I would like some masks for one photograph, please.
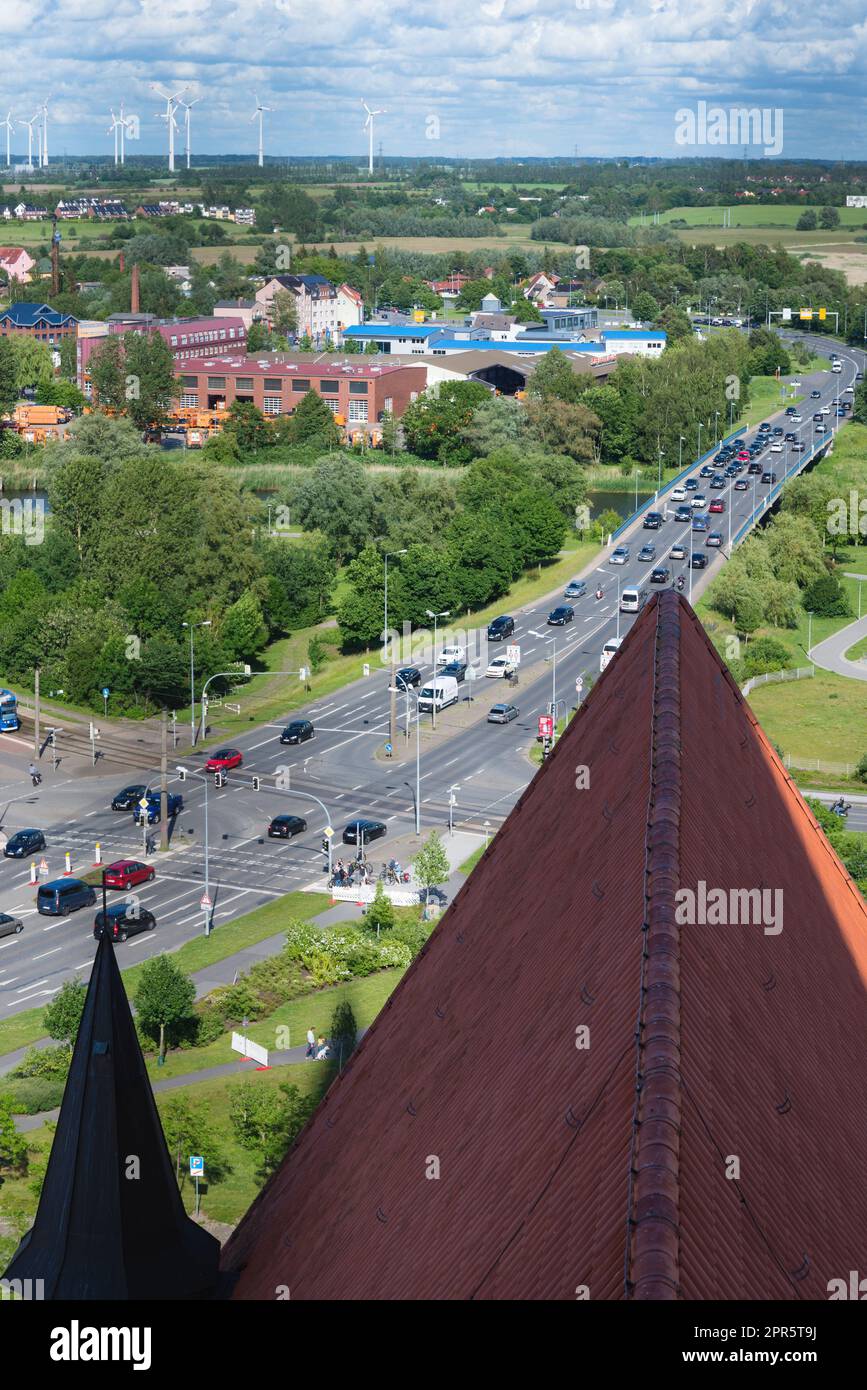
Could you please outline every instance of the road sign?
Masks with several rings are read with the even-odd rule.
[[[545,715],[538,718],[539,736],[545,738],[549,738],[553,736],[553,717],[549,715]]]
[[[203,1156],[189,1156],[190,1175],[196,1177],[200,1177],[204,1176],[204,1161]]]
[[[107,699],[110,693],[110,689],[107,687],[102,687],[102,695],[104,699]]]
[[[203,895],[200,901],[200,906],[204,909],[208,908],[212,906],[212,900],[207,894],[203,894]]]
[[[520,664],[521,656],[521,652],[520,645],[508,645],[506,651],[507,660],[514,665]]]
[[[330,839],[335,833],[333,828],[330,825],[325,827],[323,834]]]
[[[576,679],[575,686],[577,693],[581,693],[583,686],[583,677],[579,675]]]
[[[391,755],[393,751],[393,745],[388,741],[385,745],[385,751],[387,755]]]
[[[147,810],[149,803],[147,799],[143,797],[138,802],[139,807],[143,810]]]

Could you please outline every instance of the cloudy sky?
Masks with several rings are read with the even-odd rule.
[[[49,153],[110,153],[109,109],[121,101],[141,119],[141,139],[129,152],[153,153],[165,148],[166,135],[149,82],[189,87],[201,100],[193,112],[193,149],[205,153],[255,153],[254,96],[274,109],[266,118],[266,154],[365,154],[362,99],[387,111],[376,123],[384,154],[452,157],[571,155],[665,155],[742,153],[742,135],[732,130],[730,146],[678,143],[678,112],[743,106],[768,108],[765,133],[750,152],[761,158],[764,145],[782,146],[783,156],[867,158],[867,8],[862,0],[818,0],[800,7],[784,0],[415,0],[21,0],[0,2],[0,117],[29,118],[43,97],[50,97]],[[13,149],[26,152],[26,129],[18,128]]]

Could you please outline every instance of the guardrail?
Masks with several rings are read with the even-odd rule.
[[[741,693],[747,697],[755,687],[769,683],[776,683],[813,677],[815,673],[815,667],[809,667],[783,670],[758,675],[748,679],[741,689]]]
[[[832,445],[834,438],[833,434],[828,438],[818,442],[814,440],[809,450],[800,455],[798,463],[788,468],[782,479],[772,486],[769,492],[763,495],[761,505],[754,508],[749,517],[732,537],[732,550],[770,506],[780,495],[787,482],[792,478],[798,476],[805,467],[825,449]]]
[[[688,477],[696,467],[702,467],[718,450],[722,445],[736,439],[741,435],[745,433],[748,427],[744,424],[740,426],[731,434],[724,436],[702,455],[692,461],[673,478],[665,483],[663,491],[677,485],[682,479]],[[636,509],[611,535],[609,539],[609,544],[613,542],[640,516],[658,502],[661,492],[657,491]]]

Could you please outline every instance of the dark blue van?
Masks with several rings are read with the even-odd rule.
[[[95,889],[77,878],[62,878],[40,886],[37,895],[37,911],[43,915],[66,915],[83,907],[93,905],[96,899]]]

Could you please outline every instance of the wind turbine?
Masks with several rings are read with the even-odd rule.
[[[179,129],[174,117],[174,112],[187,88],[173,94],[167,93],[157,84],[151,83],[149,87],[166,101],[166,111],[159,114],[159,119],[166,119],[168,132],[168,167],[171,172],[175,171],[174,154],[174,132]]]
[[[0,124],[0,129],[5,128],[7,133],[6,138],[7,151],[6,152],[6,167],[11,168],[11,150],[10,141],[11,133],[14,128],[14,123],[11,118],[11,110],[8,111],[6,120]]]
[[[185,116],[184,120],[185,128],[185,144],[186,168],[190,170],[190,157],[191,149],[190,126],[191,124],[190,113],[192,106],[202,98],[194,98],[191,102],[187,102],[180,100],[178,104],[184,106],[185,110]]]
[[[273,109],[258,103],[258,96],[255,96],[256,108],[251,119],[251,123],[258,118],[259,124],[258,163],[259,167],[263,167],[264,161],[263,128],[263,113],[267,111],[269,112]]]
[[[49,162],[48,155],[48,111],[47,102],[50,98],[50,96],[43,99],[41,106],[37,111],[41,111],[42,122],[40,166],[47,167]]]
[[[19,123],[28,127],[28,153],[27,166],[30,171],[33,167],[32,160],[32,150],[33,124],[38,118],[35,116],[29,119],[25,118]]]
[[[125,126],[122,115],[119,119],[111,108],[111,124],[106,133],[109,134],[114,133],[114,165],[117,166],[119,162],[118,155],[118,129],[124,130]]]
[[[367,105],[366,101],[362,98],[362,104],[367,113],[367,117],[363,129],[369,129],[369,160],[368,171],[371,176],[373,173],[374,124],[374,118],[378,115],[386,113],[386,108],[371,110]]]

